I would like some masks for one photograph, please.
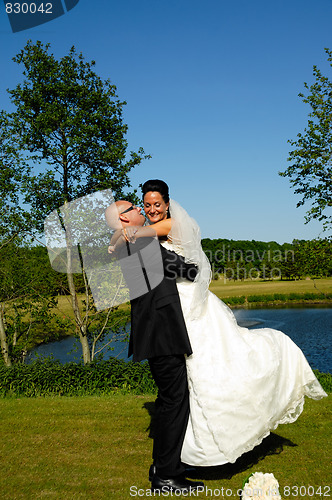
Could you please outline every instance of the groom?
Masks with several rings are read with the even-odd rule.
[[[189,492],[205,485],[201,482],[186,480],[184,474],[185,469],[180,459],[182,446],[189,416],[189,398],[185,359],[185,354],[189,356],[192,352],[176,285],[176,277],[180,276],[193,281],[197,271],[194,265],[185,263],[183,258],[160,246],[164,270],[164,277],[160,283],[145,294],[131,300],[131,332],[128,356],[133,355],[133,361],[148,360],[152,374],[158,388],[158,395],[155,405],[155,425],[153,449],[154,464],[150,467],[151,490]],[[145,218],[140,209],[127,201],[122,200],[116,202],[107,208],[105,215],[108,225],[113,228],[144,225]],[[123,241],[123,247],[130,255],[146,247],[148,238],[139,238],[134,245]],[[142,267],[143,275],[147,276],[146,270]]]

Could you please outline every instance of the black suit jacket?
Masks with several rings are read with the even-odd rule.
[[[181,256],[164,248],[160,245],[164,274],[160,283],[145,294],[131,300],[131,331],[128,356],[133,355],[133,362],[158,356],[184,354],[190,355],[192,351],[182,311],[176,283],[176,277],[183,277],[193,281],[198,269],[192,264],[186,264]],[[134,245],[130,245],[129,253],[140,252],[143,246],[148,244],[148,238],[140,238]],[[143,265],[142,272],[147,276]]]

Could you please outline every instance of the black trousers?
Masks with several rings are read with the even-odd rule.
[[[183,473],[184,469],[180,459],[182,447],[189,416],[189,397],[185,359],[184,355],[168,355],[155,357],[148,360],[152,374],[158,388],[158,396],[155,403],[155,418],[153,452],[153,460],[157,470],[157,475],[163,478],[171,478]]]

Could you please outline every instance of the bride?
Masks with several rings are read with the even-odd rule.
[[[294,422],[303,411],[304,395],[317,400],[326,395],[301,351],[288,336],[279,331],[267,328],[251,331],[238,325],[232,311],[208,289],[211,278],[210,264],[201,246],[200,230],[197,224],[177,202],[169,199],[167,184],[159,180],[148,180],[142,187],[145,213],[163,246],[183,256],[188,263],[195,263],[198,267],[198,273],[194,283],[178,277],[177,285],[184,317],[193,352],[186,360],[190,400],[190,415],[182,450],[181,458],[184,463],[195,466],[211,466],[235,462],[238,457],[252,449],[280,424]],[[138,237],[144,236],[145,228],[137,228],[125,236],[132,242]]]

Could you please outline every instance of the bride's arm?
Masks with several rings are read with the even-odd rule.
[[[172,220],[173,219],[169,218],[148,226],[129,226],[123,229],[123,234],[127,241],[134,243],[137,238],[146,237],[157,237],[159,238],[168,235],[171,229],[172,225]]]
[[[110,246],[108,248],[109,253],[115,252],[116,248],[121,247],[125,240],[131,243],[135,242],[137,238],[146,237],[160,237],[167,236],[171,230],[172,224],[172,220],[173,219],[169,218],[148,226],[129,226],[121,230],[117,230],[113,235],[110,242]]]
[[[154,236],[160,237],[167,236],[169,233],[172,227],[172,220],[173,219],[169,218],[147,226],[136,228],[137,230],[135,233],[137,238],[138,237],[151,236],[152,234],[151,229],[153,232]]]

